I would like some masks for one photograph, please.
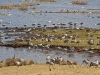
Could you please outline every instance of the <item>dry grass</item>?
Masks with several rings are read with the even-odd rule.
[[[87,3],[86,1],[72,1],[72,4],[84,5],[88,4]]]
[[[7,5],[0,4],[0,9],[13,10],[11,9],[19,8],[21,10],[27,10],[28,8],[26,7],[33,6],[37,6],[39,4],[34,4],[29,3],[25,4],[5,4]]]
[[[76,66],[75,64],[74,68],[67,66],[69,65],[64,65],[58,66],[60,65],[55,65],[55,69],[51,69],[53,70],[49,71],[49,65],[45,64],[33,64],[35,65],[30,65],[18,67],[14,66],[0,68],[0,75],[100,75],[100,68],[90,67],[92,68],[87,68],[84,66]]]
[[[56,0],[38,0],[36,1],[45,2],[56,2]]]
[[[18,9],[22,11],[27,11],[29,9],[26,7],[19,7]]]

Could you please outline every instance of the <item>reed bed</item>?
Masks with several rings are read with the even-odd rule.
[[[16,64],[16,61],[20,62],[19,66],[22,66],[31,65],[35,63],[32,59],[28,60],[26,60],[18,58],[7,58],[5,61],[1,62],[0,63],[0,68],[12,66],[18,66],[18,64]]]
[[[84,5],[88,4],[88,2],[86,1],[72,1],[72,4]]]
[[[56,0],[38,0],[36,1],[43,2],[56,2]]]
[[[11,10],[15,8],[11,5],[1,5],[0,3],[0,9],[4,9]]]
[[[27,10],[27,7],[30,6],[35,6],[40,4],[33,4],[29,3],[27,4],[15,4],[9,5],[11,4],[6,5],[0,4],[0,9],[2,9],[11,10],[15,8],[19,8],[21,10]]]
[[[27,11],[28,9],[29,8],[25,7],[22,6],[17,8],[21,11]]]

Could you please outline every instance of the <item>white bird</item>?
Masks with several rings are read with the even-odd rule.
[[[12,14],[9,12],[7,15],[7,16],[11,16]]]
[[[21,66],[21,62],[17,61],[15,61],[15,63],[18,67]]]
[[[11,24],[11,22],[4,22],[4,24]]]
[[[47,61],[50,60],[51,57],[48,55],[46,58]]]
[[[96,26],[96,24],[93,25]]]
[[[84,9],[84,7],[80,7],[83,9]]]
[[[50,23],[51,23],[51,19],[47,22]]]
[[[87,13],[90,14],[92,14],[92,12]]]
[[[0,19],[0,23],[4,21]]]
[[[36,13],[33,11],[31,11],[32,16],[34,14]]]

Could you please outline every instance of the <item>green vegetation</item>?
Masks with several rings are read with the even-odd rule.
[[[43,45],[47,44],[51,45],[55,45],[59,44],[61,46],[69,46],[80,47],[84,47],[89,48],[90,46],[87,42],[91,39],[94,39],[94,43],[95,44],[91,45],[92,48],[99,49],[99,47],[100,45],[97,45],[98,41],[99,43],[99,38],[96,37],[99,36],[100,36],[100,30],[90,29],[90,30],[86,28],[87,29],[80,29],[66,30],[56,30],[56,31],[48,29],[46,31],[38,30],[34,30],[33,29],[32,34],[38,34],[44,36],[50,35],[54,35],[55,39],[54,38],[51,42],[47,42],[46,40],[43,40],[43,42],[41,37],[39,38],[36,39],[38,40],[30,40],[30,42],[37,45],[37,44],[41,44],[42,42]],[[75,40],[78,41],[80,41],[80,43],[71,43],[72,39],[73,38],[67,38],[74,35],[77,35]],[[19,41],[21,42],[18,42],[15,44],[22,45],[24,44],[24,45],[28,43],[25,41]],[[58,37],[62,37],[64,34],[68,34],[66,35],[68,36],[63,39],[59,39]],[[64,43],[64,39],[65,41],[67,39],[70,41],[68,43]]]

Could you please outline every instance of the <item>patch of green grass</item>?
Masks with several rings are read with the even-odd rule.
[[[42,44],[57,45],[58,44],[64,46],[68,46],[81,47],[85,47],[89,48],[90,45],[87,43],[89,39],[94,39],[94,45],[92,45],[90,46],[97,49],[100,47],[96,45],[98,44],[97,43],[99,42],[99,39],[97,39],[97,36],[100,36],[100,30],[99,30],[95,32],[95,29],[91,29],[90,31],[87,31],[87,29],[79,30],[81,29],[75,29],[71,30],[71,32],[68,31],[70,30],[58,30],[54,32],[53,30],[48,29],[48,30],[43,32],[42,30],[34,30],[33,29],[32,34],[39,34],[43,36],[48,35],[54,35],[56,37],[60,37],[64,34],[67,34],[68,36],[72,36],[76,34],[77,35],[76,39],[77,41],[80,40],[80,43],[79,44],[73,43],[71,43],[72,38],[70,38],[68,43],[63,43],[65,42],[63,41],[67,39],[62,39],[63,40],[57,39],[52,40],[54,41],[48,42],[44,40],[43,42],[41,38],[39,38],[36,40],[30,40],[30,42],[34,44],[38,44],[42,43]],[[27,44],[27,42],[17,42],[17,44]]]

